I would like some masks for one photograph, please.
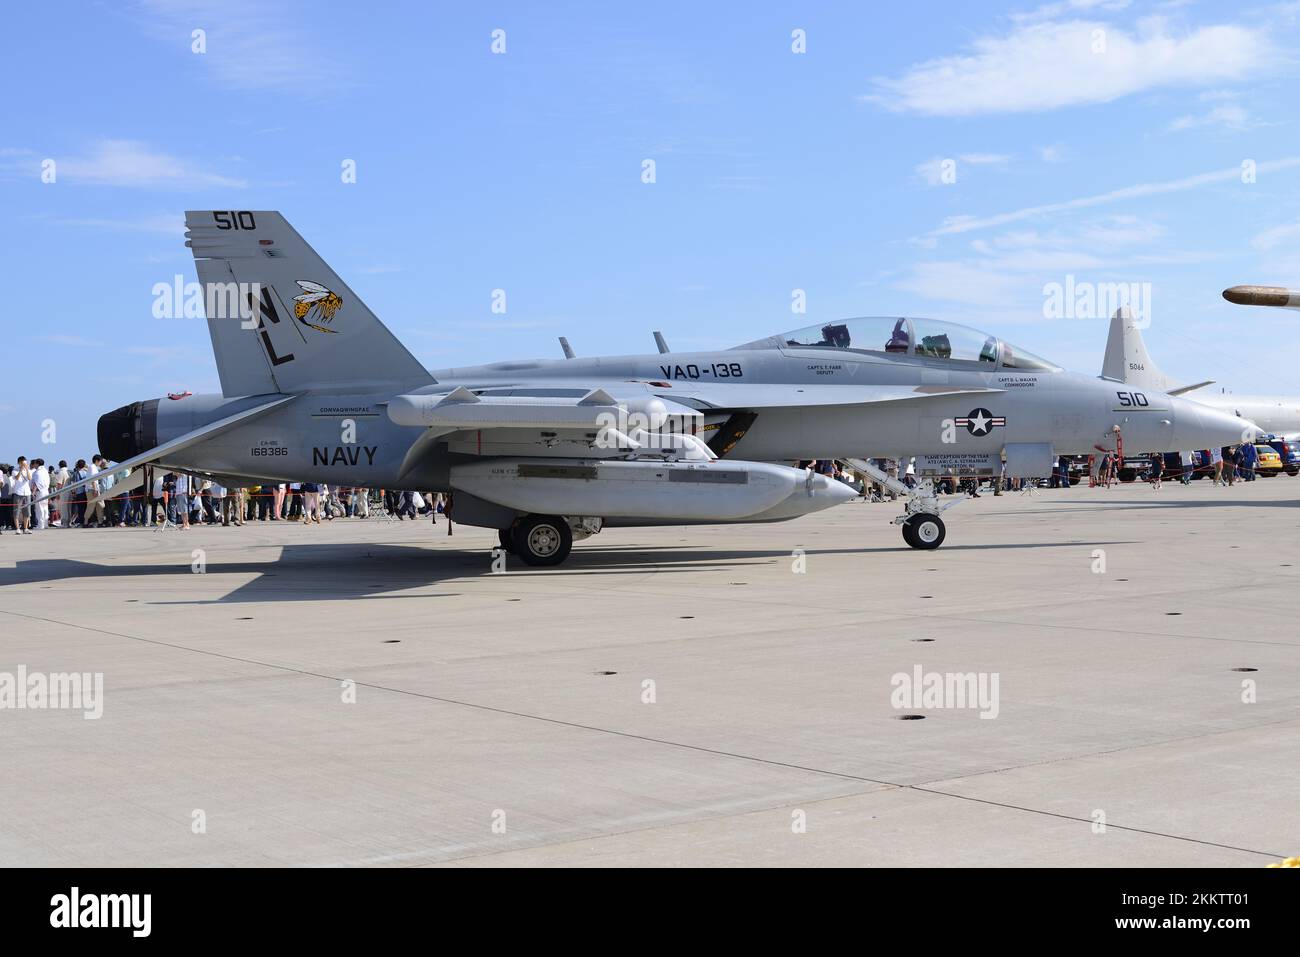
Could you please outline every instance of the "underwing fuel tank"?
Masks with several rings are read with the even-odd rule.
[[[690,462],[676,461],[549,459],[498,459],[452,466],[450,477],[453,488],[522,513],[610,518],[635,518],[690,522],[736,522],[782,520],[821,510],[855,498],[857,493],[845,484],[811,472],[774,464],[732,461]]]

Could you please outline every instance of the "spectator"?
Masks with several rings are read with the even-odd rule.
[[[182,531],[189,529],[190,521],[190,508],[189,495],[191,486],[189,476],[184,473],[176,473],[174,483],[174,494],[175,506]]]
[[[45,530],[49,523],[49,503],[47,498],[50,488],[50,475],[43,459],[35,459],[32,464],[32,492],[34,499],[45,499],[34,504],[34,525],[37,530]]]
[[[1241,446],[1242,458],[1241,465],[1243,473],[1243,479],[1248,482],[1253,482],[1256,478],[1256,469],[1258,462],[1258,451],[1253,442],[1244,442]]]
[[[225,504],[225,500],[227,496],[227,490],[216,480],[212,480],[209,487],[209,498],[210,520],[211,524],[220,524],[224,527],[229,526],[228,515]]]
[[[30,523],[30,506],[32,494],[32,473],[27,460],[24,456],[19,456],[13,473],[12,486],[12,499],[15,524],[18,534],[31,534]]]
[[[52,480],[52,488],[57,494],[55,500],[60,528],[68,528],[70,520],[70,496],[62,490],[71,480],[71,472],[68,467],[66,460],[60,460],[57,472],[54,473]]]

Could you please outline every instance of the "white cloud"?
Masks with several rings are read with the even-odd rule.
[[[1063,147],[1058,145],[1053,144],[1038,148],[1038,153],[1040,158],[1043,162],[1052,163],[1064,162],[1065,156],[1065,151]]]
[[[42,341],[60,345],[85,348],[104,348],[104,343],[88,339],[78,336],[62,334],[51,334],[40,337]]]
[[[1009,14],[1013,21],[1024,23],[1058,19],[1064,15],[1093,10],[1116,11],[1126,8],[1129,4],[1129,0],[1061,0],[1061,2],[1048,3],[1028,12]]]
[[[1261,232],[1252,238],[1251,245],[1257,250],[1271,250],[1294,240],[1300,237],[1300,222],[1294,222],[1275,226]]]
[[[177,346],[132,346],[122,350],[127,354],[152,359],[155,364],[169,363],[194,359],[194,354],[188,346],[175,345]]]
[[[1018,24],[1008,35],[976,38],[969,53],[939,58],[914,65],[899,77],[875,79],[876,92],[860,97],[894,111],[943,116],[1045,111],[1073,105],[1107,102],[1142,91],[1171,86],[1198,86],[1240,79],[1270,64],[1277,56],[1265,30],[1228,24],[1206,26],[1184,33],[1174,33],[1162,19],[1140,20],[1134,33],[1096,21],[1034,22]],[[1104,42],[1104,52],[1094,52],[1099,35]]]
[[[1004,165],[1010,161],[1011,156],[1007,154],[977,153],[966,153],[959,155],[958,159],[962,162],[973,165]]]
[[[87,218],[63,219],[56,221],[61,225],[83,228],[102,229],[119,232],[140,232],[179,238],[183,235],[185,228],[183,214],[163,214],[125,219]]]
[[[1151,276],[1144,268],[1158,263],[1195,261],[1201,257],[1178,252],[1144,253],[1167,232],[1162,225],[1133,216],[1095,216],[1072,225],[1058,225],[1046,232],[1033,229],[1011,230],[971,241],[965,254],[959,252],[944,259],[918,261],[894,284],[896,288],[928,299],[977,307],[1001,306],[1008,318],[1017,315],[1029,318],[1040,314],[1043,287],[1046,282],[1063,282],[1070,274],[1086,281],[1149,281]]]
[[[1212,108],[1208,112],[1197,115],[1185,115],[1174,120],[1169,126],[1169,131],[1179,131],[1201,127],[1221,127],[1235,131],[1247,130],[1251,125],[1250,116],[1246,109],[1236,104],[1226,104]]]
[[[168,154],[155,151],[146,144],[131,140],[104,139],[97,142],[86,155],[65,157],[54,156],[58,181],[95,185],[180,189],[227,188],[241,188],[247,185],[246,181],[220,175]]]
[[[270,4],[253,0],[137,0],[136,6],[148,32],[175,49],[181,49],[197,69],[208,69],[221,85],[238,90],[263,90],[327,95],[348,85],[350,55],[328,44],[316,24],[322,19],[314,6],[301,3]],[[206,53],[190,53],[190,35],[195,28],[206,30]]]
[[[992,271],[977,261],[923,261],[915,264],[907,275],[895,283],[895,288],[933,300],[965,303],[974,305],[995,306],[1023,298],[1025,290],[1020,282],[1008,273]]]
[[[1183,191],[1217,183],[1225,183],[1240,179],[1242,171],[1238,166],[1168,181],[1139,184],[1096,195],[1034,206],[982,217],[968,216],[950,217],[939,227],[926,234],[930,237],[958,234],[1000,226],[1032,218],[1156,195]],[[1255,169],[1259,175],[1300,166],[1300,157],[1290,157],[1279,160],[1260,162]]]

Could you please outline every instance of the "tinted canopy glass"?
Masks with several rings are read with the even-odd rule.
[[[932,319],[891,317],[864,317],[827,322],[791,331],[776,337],[784,347],[819,348],[920,356],[932,359],[974,363],[991,367],[1031,370],[1059,370],[1056,365],[1010,343],[966,326]]]

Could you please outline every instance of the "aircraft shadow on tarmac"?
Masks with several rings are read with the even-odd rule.
[[[480,549],[448,550],[406,545],[358,545],[310,544],[253,546],[279,552],[279,556],[265,561],[222,561],[216,557],[207,563],[204,578],[253,578],[235,585],[224,597],[188,600],[171,597],[174,584],[164,579],[193,574],[189,562],[136,564],[102,564],[72,559],[35,559],[18,561],[13,569],[0,569],[0,586],[49,584],[71,580],[138,579],[132,591],[123,591],[119,599],[157,605],[190,605],[290,601],[319,601],[395,597],[450,597],[456,593],[424,591],[407,596],[391,594],[450,581],[493,576],[491,553]],[[569,564],[557,569],[534,569],[509,561],[507,579],[520,577],[667,573],[694,573],[713,570],[742,570],[791,560],[792,550],[752,549],[715,550],[687,545],[659,546],[652,550],[624,544],[577,547]],[[1056,541],[1015,543],[946,545],[940,552],[917,552],[905,546],[818,549],[815,545],[802,546],[809,555],[839,556],[893,554],[907,560],[934,561],[946,551],[1029,549],[1098,546],[1128,544],[1120,541]],[[150,579],[158,579],[154,588],[139,586]]]

